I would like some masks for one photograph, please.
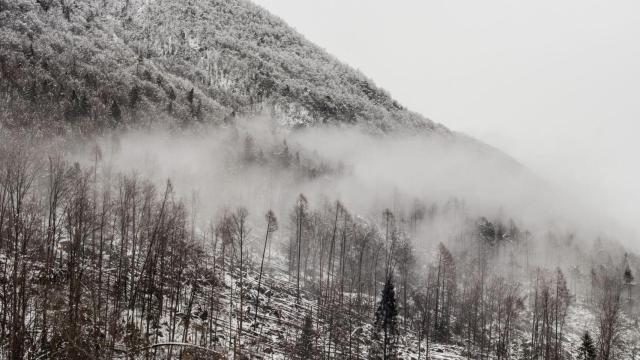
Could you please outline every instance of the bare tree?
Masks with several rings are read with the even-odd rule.
[[[599,354],[598,358],[602,360],[607,360],[616,358],[615,352],[616,347],[619,343],[622,329],[621,318],[621,301],[623,285],[619,275],[614,272],[610,272],[602,268],[598,275],[599,290],[597,296],[597,306],[596,311],[599,334]]]
[[[244,268],[244,242],[248,231],[246,222],[247,222],[248,213],[247,209],[240,207],[232,214],[232,218],[234,226],[234,233],[239,246],[239,300],[238,327],[237,333],[238,341],[241,343],[243,327],[244,309],[244,281],[245,277]]]
[[[297,201],[296,206],[296,237],[297,259],[296,263],[297,269],[296,285],[297,291],[297,298],[300,299],[300,279],[301,257],[302,245],[303,239],[303,235],[308,215],[307,213],[308,203],[304,195],[300,194]]]
[[[261,286],[264,262],[265,255],[270,234],[278,230],[278,226],[277,219],[275,215],[272,210],[269,210],[265,216],[267,225],[266,228],[265,238],[261,260],[258,282],[257,292],[256,297],[256,302],[255,309],[254,322],[257,322],[257,315],[260,298]]]

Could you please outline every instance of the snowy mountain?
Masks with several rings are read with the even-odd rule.
[[[10,102],[23,119],[3,120],[13,126],[17,122],[29,123],[45,116],[48,123],[79,123],[92,128],[139,121],[140,116],[184,124],[192,122],[220,123],[242,115],[271,114],[290,127],[329,123],[363,124],[370,128],[385,131],[404,129],[447,132],[445,128],[404,108],[362,74],[350,68],[305,39],[280,20],[259,7],[246,0],[190,1],[156,0],[97,0],[77,1],[31,0],[3,0],[0,4],[0,50],[2,92],[10,94]],[[15,104],[16,98],[37,104],[38,114],[32,114],[34,106]],[[28,116],[21,109],[29,110]]]

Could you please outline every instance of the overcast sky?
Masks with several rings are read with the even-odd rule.
[[[386,0],[255,0],[261,5],[287,22],[308,38],[343,61],[359,69],[404,105],[454,130],[464,132],[503,150],[545,178],[579,194],[588,194],[589,199],[623,222],[640,229],[640,80],[640,1],[545,0],[525,1]]]

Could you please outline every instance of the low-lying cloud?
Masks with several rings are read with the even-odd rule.
[[[400,213],[409,208],[413,202],[442,205],[454,198],[464,202],[466,212],[472,216],[511,219],[534,232],[558,231],[576,233],[589,241],[604,233],[619,236],[620,232],[595,209],[586,207],[586,202],[560,193],[504,154],[462,136],[411,134],[376,135],[357,128],[311,128],[299,130],[284,130],[267,118],[242,120],[224,127],[202,127],[197,130],[137,130],[108,135],[97,140],[102,152],[101,168],[149,178],[162,188],[167,178],[171,180],[177,195],[189,201],[194,198],[199,220],[210,220],[223,209],[245,206],[256,216],[262,216],[267,209],[273,209],[280,214],[288,214],[300,192],[308,197],[313,207],[340,199],[352,212],[375,219],[385,207]],[[285,146],[292,160],[306,169],[313,168],[313,176],[302,174],[293,167],[281,167],[274,160],[282,156]],[[77,149],[75,159],[84,162],[94,161],[85,149]],[[246,162],[247,148],[263,161]]]

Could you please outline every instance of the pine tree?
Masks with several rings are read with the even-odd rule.
[[[176,100],[177,96],[176,97],[175,91],[173,87],[169,86],[168,92],[168,96],[171,101]]]
[[[187,97],[187,99],[190,104],[193,104],[194,96],[194,88],[193,88],[188,92]]]
[[[47,11],[51,8],[53,1],[53,0],[36,0],[36,1],[41,7],[45,12],[49,12]]]
[[[397,315],[398,313],[396,303],[395,291],[391,274],[389,275],[382,290],[382,296],[376,314],[376,320],[374,326],[373,340],[372,347],[370,351],[370,358],[375,360],[379,359],[388,360],[397,359],[397,340],[398,336],[397,321]]]
[[[121,118],[121,111],[119,106],[117,102],[114,100],[111,106],[111,114],[112,116],[116,122],[120,122]]]
[[[315,334],[314,335],[312,316],[310,312],[304,317],[304,322],[300,336],[298,339],[296,347],[296,359],[305,360],[313,359],[315,354],[314,344],[314,340]]]
[[[581,338],[581,344],[578,349],[577,360],[596,360],[596,349],[594,345],[591,337],[586,330],[584,334]]]

